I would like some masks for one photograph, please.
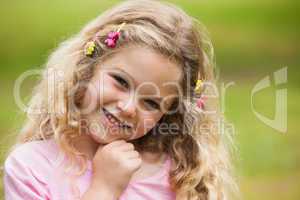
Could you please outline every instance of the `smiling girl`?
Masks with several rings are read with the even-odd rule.
[[[84,27],[77,35],[62,43],[49,59],[41,80],[36,87],[28,111],[28,117],[14,147],[7,156],[4,167],[4,182],[6,199],[10,200],[26,199],[30,200],[41,199],[65,200],[72,199],[91,200],[95,199],[146,200],[171,200],[216,199],[221,200],[229,198],[228,191],[235,186],[230,173],[230,158],[224,135],[217,130],[215,125],[220,117],[217,110],[216,99],[208,98],[204,105],[196,102],[199,94],[209,93],[212,89],[196,83],[213,83],[214,79],[210,56],[205,50],[210,44],[197,22],[180,9],[171,4],[147,0],[131,0],[122,3],[108,10]]]

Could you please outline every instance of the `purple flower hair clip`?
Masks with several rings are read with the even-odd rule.
[[[117,31],[113,31],[109,32],[109,33],[106,40],[104,41],[106,45],[110,48],[114,48],[115,47],[118,40],[120,36],[120,31],[122,28],[126,23],[124,21],[120,26]]]

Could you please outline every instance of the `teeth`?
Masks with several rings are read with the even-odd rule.
[[[108,117],[111,122],[116,125],[120,124],[109,114],[108,113]]]
[[[113,116],[105,110],[104,109],[105,114],[111,123],[117,126],[124,128],[131,128],[129,126],[123,123],[119,123],[114,117],[115,116]]]
[[[110,115],[110,119],[112,122],[116,122],[116,120],[111,116]]]

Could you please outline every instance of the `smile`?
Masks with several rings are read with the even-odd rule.
[[[112,126],[116,126],[121,128],[125,128],[129,129],[133,127],[132,126],[127,124],[128,123],[123,122],[116,117],[104,108],[103,109],[103,113],[104,113],[106,118]]]

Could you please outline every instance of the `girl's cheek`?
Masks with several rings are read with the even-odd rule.
[[[101,106],[102,105],[115,101],[113,100],[117,100],[118,95],[119,97],[119,92],[120,92],[116,86],[114,82],[115,81],[111,79],[113,78],[105,77],[104,76],[104,80],[99,83],[98,86],[98,100]]]
[[[144,117],[143,119],[141,119],[139,123],[135,133],[131,135],[130,140],[139,138],[145,135],[156,125],[157,121],[153,119],[149,118],[145,119]]]
[[[97,107],[97,102],[98,104],[97,100],[98,98],[97,93],[96,93],[94,88],[89,86],[88,86],[86,91],[85,92],[82,104],[80,109],[81,109],[82,112],[87,113],[88,113],[96,109]]]
[[[149,121],[151,121],[155,122],[159,121],[163,114],[161,112],[157,111],[154,111],[150,112],[144,113],[143,118]]]
[[[101,102],[103,102],[107,101],[108,98],[107,97],[109,93],[113,88],[112,89],[111,81],[105,79],[102,81],[99,79],[95,79],[88,83],[87,88],[84,95],[82,107],[81,109],[86,109],[91,111],[97,108]]]
[[[147,132],[148,131],[154,127],[156,125],[160,118],[159,116],[152,115],[148,116],[150,115],[146,116],[144,116],[140,123],[143,123],[142,126],[144,130],[145,131]]]

